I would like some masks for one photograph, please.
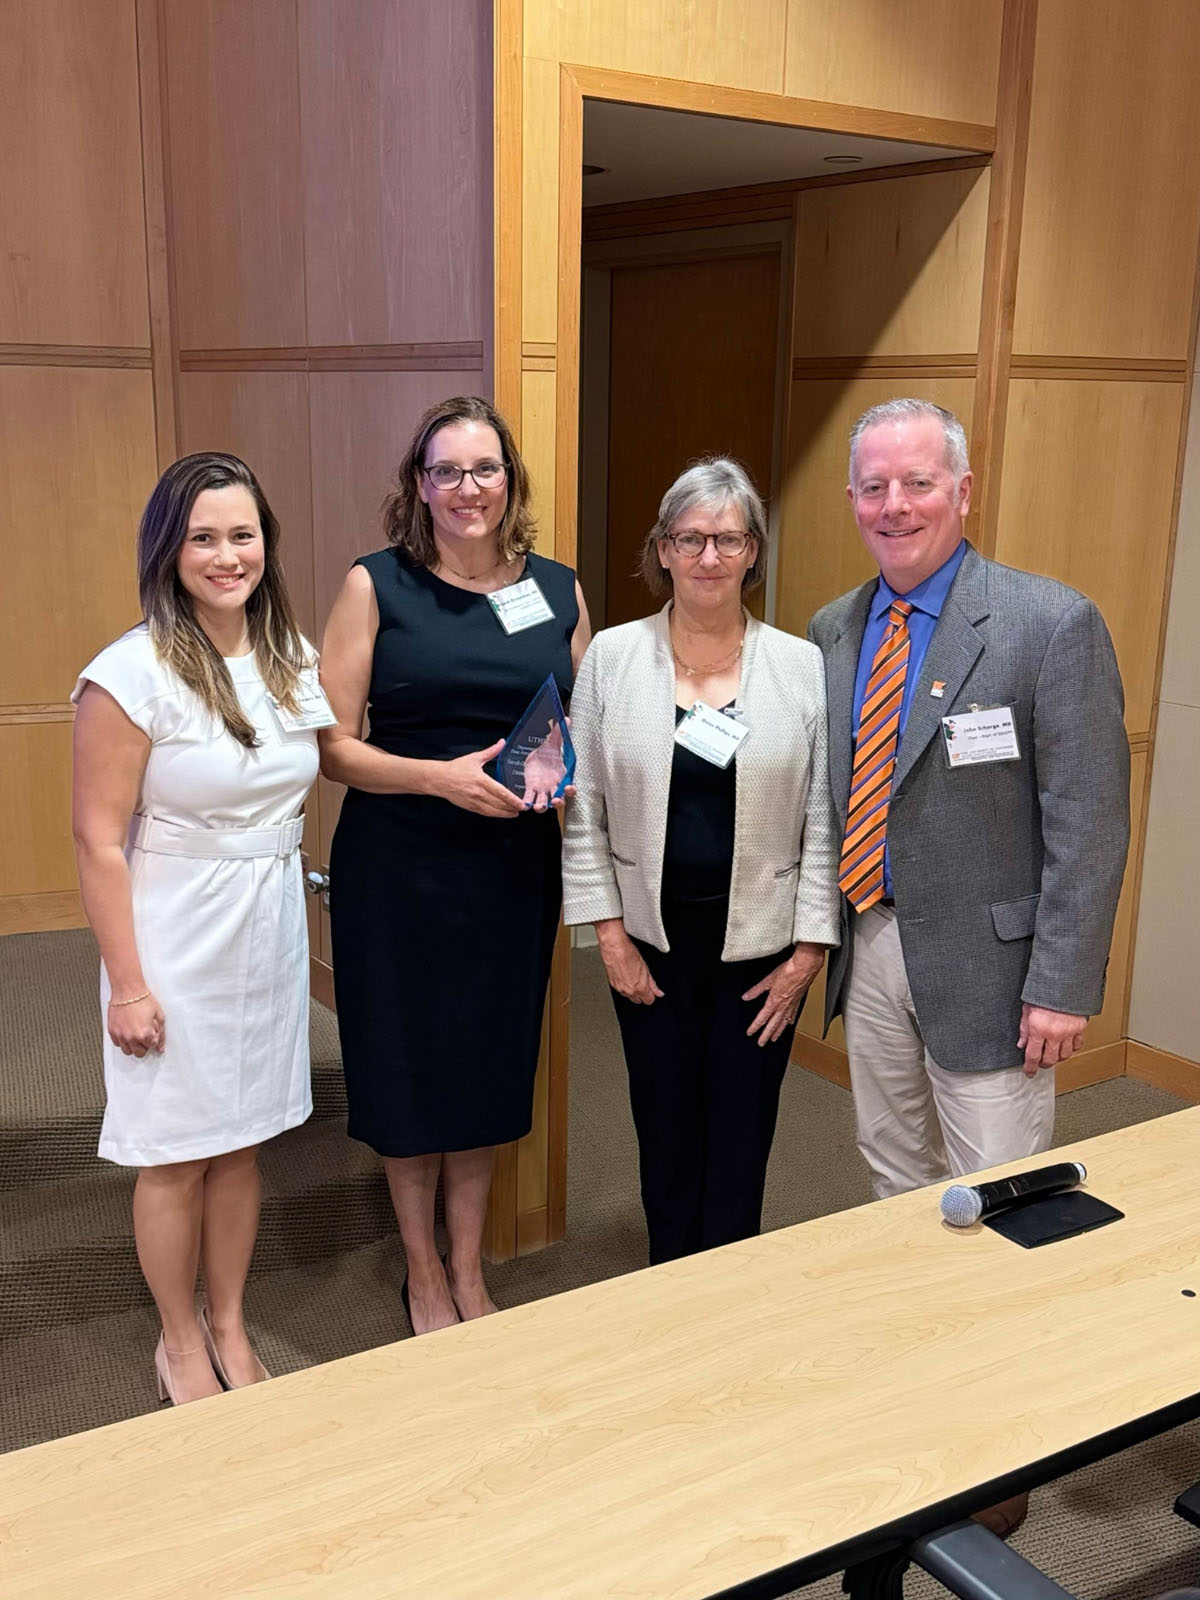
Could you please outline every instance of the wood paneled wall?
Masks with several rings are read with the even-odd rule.
[[[137,18],[134,0],[7,0],[0,63],[0,193],[5,269],[0,276],[0,526],[3,530],[5,581],[0,587],[0,802],[5,822],[0,850],[0,932],[80,925],[69,811],[71,711],[68,698],[80,666],[138,616],[133,560],[135,522],[156,471],[155,414],[151,360]]]
[[[1111,630],[1123,673],[1133,765],[1134,845],[1114,935],[1105,1008],[1088,1033],[1089,1054],[1063,1078],[1068,1084],[1123,1070],[1146,778],[1155,725],[1161,635],[1174,520],[1200,220],[1200,185],[1181,165],[1200,137],[1200,111],[1187,88],[1200,62],[1200,14],[1185,3],[1165,5],[1150,39],[1129,7],[1043,0],[1036,7],[1012,4],[1002,73],[998,142],[1025,154],[1021,170],[1004,173],[1018,216],[1008,219],[1008,261],[996,260],[984,182],[968,195],[942,197],[957,223],[938,236],[931,178],[895,179],[799,197],[797,216],[797,342],[779,615],[785,626],[802,628],[816,605],[870,572],[841,492],[848,425],[864,406],[901,391],[924,394],[959,411],[981,447],[973,464],[990,476],[991,515],[976,519],[975,538],[999,560],[1065,580],[1097,600]],[[971,395],[989,337],[994,393],[1002,410],[988,437],[972,429]],[[840,1075],[836,1032],[827,1046],[801,1039],[800,1058]],[[988,303],[1005,277],[1015,285],[1015,307]],[[1033,66],[1027,96],[1011,80],[1024,59]],[[808,1035],[820,1033],[815,998],[801,1024]],[[829,241],[838,237],[837,212],[845,220],[842,261]],[[842,377],[818,370],[841,357]],[[836,287],[823,282],[824,269],[839,273]],[[1023,127],[1004,127],[1004,116],[1026,119]],[[826,314],[805,319],[806,300]]]
[[[1106,1003],[1088,1038],[1093,1048],[1116,1044],[1129,1034],[1129,994],[1150,774],[1158,731],[1161,665],[1195,325],[1200,189],[1189,154],[1200,144],[1200,107],[1193,90],[1200,63],[1200,12],[1186,0],[1161,0],[1150,28],[1143,13],[1116,0],[1039,0],[1005,440],[995,541],[996,557],[1063,578],[1097,599],[1113,635],[1126,687],[1126,719],[1133,755],[1133,844],[1114,939]],[[1195,898],[1190,902],[1191,938],[1200,936]]]
[[[745,464],[766,497],[771,482],[774,452],[776,372],[780,363],[781,252],[778,244],[724,255],[644,263],[634,258],[612,265],[609,316],[609,401],[606,436],[599,447],[608,463],[606,573],[602,607],[588,609],[609,627],[656,611],[661,605],[638,574],[644,535],[653,526],[663,491],[690,461],[703,454],[730,454]],[[761,611],[762,590],[750,600]],[[729,382],[735,372],[744,382]]]
[[[250,460],[283,524],[289,579],[307,626],[316,637],[352,560],[381,543],[379,508],[415,420],[429,404],[448,394],[487,387],[491,324],[491,43],[487,0],[449,0],[435,8],[407,0],[163,0],[179,366],[179,448],[230,448]],[[322,782],[310,806],[310,853],[324,865],[339,804],[338,790]],[[329,964],[328,920],[313,907],[314,951]]]
[[[190,449],[229,448],[251,462],[282,522],[288,578],[306,631],[314,638],[353,557],[380,544],[378,508],[417,414],[440,396],[491,384],[492,50],[488,0],[114,0],[7,0],[0,82],[6,160],[0,173],[7,267],[0,281],[0,513],[9,536],[0,617],[0,763],[8,824],[0,865],[0,930],[13,931],[78,922],[68,805],[69,693],[80,665],[138,616],[134,566],[136,520],[161,464]],[[312,811],[311,853],[326,860],[338,797],[325,786]],[[326,918],[313,916],[314,948],[328,960]]]
[[[1112,632],[1126,686],[1126,718],[1134,760],[1134,840],[1115,933],[1106,1004],[1089,1037],[1093,1048],[1122,1040],[1129,1033],[1129,985],[1143,850],[1148,777],[1156,741],[1161,663],[1194,324],[1200,189],[1187,153],[1200,145],[1200,105],[1192,90],[1200,62],[1200,12],[1185,0],[1162,0],[1152,26],[1119,0],[1040,0],[1004,450],[995,545],[997,558],[1062,577],[1097,599]]]
[[[1196,951],[1200,943],[1200,841],[1195,824],[1200,783],[1200,525],[1200,396],[1193,372],[1189,424],[1172,573],[1170,608],[1154,727],[1153,773],[1146,822],[1144,864],[1137,915],[1136,960],[1130,986],[1128,1033],[1149,1055],[1166,1053],[1175,1063],[1175,1078],[1183,1078],[1182,1062],[1200,1063],[1200,986],[1196,982]],[[1189,1087],[1178,1089],[1200,1099],[1200,1068],[1192,1067]]]

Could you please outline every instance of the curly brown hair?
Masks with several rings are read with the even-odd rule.
[[[414,563],[432,568],[439,562],[430,511],[418,492],[419,475],[430,440],[440,428],[470,420],[492,427],[500,439],[503,459],[508,471],[508,503],[497,533],[501,557],[508,562],[532,549],[535,539],[536,525],[531,508],[530,477],[517,449],[509,424],[489,402],[477,396],[454,396],[433,406],[423,415],[407,451],[398,468],[395,488],[382,505],[387,541],[403,550]]]

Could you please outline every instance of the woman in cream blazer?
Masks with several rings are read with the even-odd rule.
[[[767,532],[764,507],[743,467],[714,457],[689,468],[667,492],[643,550],[642,571],[651,588],[671,596],[659,614],[599,633],[583,660],[572,697],[572,734],[578,751],[577,794],[568,807],[563,863],[565,921],[594,924],[614,1000],[627,1063],[652,1264],[757,1233],[782,1081],[803,996],[839,935],[838,840],[829,792],[824,674],[817,648],[749,617],[741,597],[766,574]]]

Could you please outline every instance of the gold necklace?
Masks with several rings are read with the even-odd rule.
[[[684,672],[687,677],[705,676],[733,665],[739,659],[744,647],[745,630],[743,626],[742,637],[734,649],[718,659],[706,664],[695,666],[688,665],[679,655],[672,640],[672,651],[675,662]]]
[[[439,567],[444,568],[464,581],[471,582],[478,581],[489,576],[495,571],[509,562],[502,554],[493,565],[479,573],[468,573],[461,571],[449,563],[439,549],[438,554]]]

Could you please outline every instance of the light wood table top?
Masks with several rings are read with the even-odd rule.
[[[7,1599],[85,1595],[91,1600],[272,1596],[290,1600],[525,1600],[694,1600],[845,1544],[1200,1392],[1200,1107],[1065,1148],[1061,1156],[1087,1162],[1090,1190],[1127,1213],[1123,1221],[1069,1241],[1026,1251],[981,1227],[952,1231],[938,1219],[939,1188],[905,1195],[274,1380],[267,1384],[0,1457],[0,1590]]]

